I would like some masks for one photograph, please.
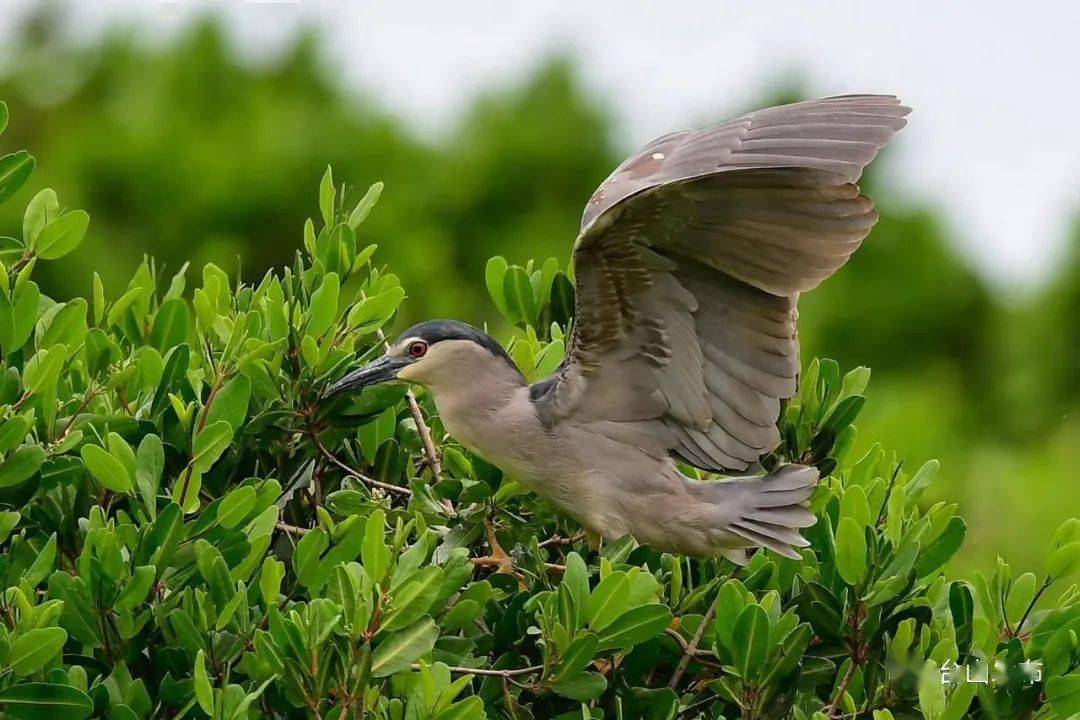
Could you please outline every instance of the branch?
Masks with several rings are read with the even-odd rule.
[[[326,448],[318,434],[312,430],[311,436],[317,448],[324,458],[349,475],[355,477],[367,485],[390,492],[411,496],[413,492],[408,488],[382,482],[369,477],[341,461]]]
[[[839,705],[849,686],[853,678],[858,665],[852,657],[849,667],[838,688],[836,694],[830,704],[823,710],[827,718],[833,718]]]
[[[585,532],[581,532],[567,538],[556,535],[549,538],[537,544],[540,548],[554,545],[563,546],[568,546],[585,538]]]
[[[292,525],[281,521],[275,523],[275,528],[291,535],[302,536],[311,532],[311,529]]]
[[[1043,583],[1038,589],[1016,626],[1015,632],[1018,636],[1022,631],[1022,627],[1027,620],[1030,614],[1043,594],[1050,586],[1055,578],[1047,576]]]
[[[688,654],[695,657],[704,656],[708,656],[713,654],[709,651],[696,648],[691,648],[690,644],[678,631],[671,628],[665,628],[664,633],[675,640],[680,647],[684,654]]]
[[[537,665],[524,668],[500,670],[498,669],[479,669],[464,667],[453,666],[449,667],[449,672],[460,674],[472,674],[482,676],[493,677],[510,678],[528,674],[544,670],[544,665]],[[420,670],[420,663],[414,663],[411,667],[412,670]]]
[[[715,614],[717,608],[720,592],[719,594],[719,587],[706,613],[688,645],[683,648],[683,655],[669,683],[668,687],[672,689],[676,688],[691,659],[696,656],[698,650],[698,646],[704,634],[706,627]]]

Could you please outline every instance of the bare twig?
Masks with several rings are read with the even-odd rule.
[[[60,432],[53,441],[55,444],[66,438],[79,416],[87,407],[96,395],[96,390],[92,388],[87,391],[84,399]]]
[[[1042,584],[1034,595],[1028,606],[1016,626],[1014,634],[1018,635],[1022,632],[1022,628],[1044,592],[1048,589],[1053,582],[1054,578],[1047,576]]]
[[[472,674],[480,676],[508,678],[516,677],[544,670],[544,665],[537,665],[524,668],[510,669],[501,670],[497,669],[482,669],[454,666],[448,668],[451,673],[462,674]],[[419,670],[420,666],[417,662],[411,665],[411,670]]]
[[[538,544],[540,548],[554,545],[561,546],[568,546],[585,538],[585,532],[581,532],[567,538],[556,535],[543,541]]]
[[[343,462],[327,449],[316,432],[312,432],[311,436],[317,448],[325,459],[349,475],[355,477],[365,484],[374,487],[390,492],[411,496],[413,492],[408,488],[379,481],[367,476]]]
[[[684,654],[688,654],[694,657],[705,656],[709,656],[713,653],[709,651],[690,647],[690,643],[676,630],[672,628],[665,628],[664,631],[666,635],[673,638],[680,647]]]
[[[849,686],[859,665],[852,659],[832,701],[823,711],[827,718],[834,718],[839,705]]]
[[[306,528],[293,525],[280,521],[275,523],[275,528],[291,535],[300,536],[306,535],[307,533],[311,532],[311,528]]]
[[[698,646],[704,634],[706,627],[716,613],[720,593],[716,592],[712,601],[706,613],[688,645],[683,650],[683,654],[669,683],[668,687],[672,689],[676,688],[684,673],[691,659],[696,656]]]

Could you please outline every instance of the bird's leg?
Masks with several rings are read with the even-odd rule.
[[[514,567],[511,556],[504,550],[498,541],[493,527],[489,518],[485,516],[483,520],[490,551],[489,555],[472,559],[473,565],[492,567],[497,568],[497,572],[513,575],[523,582],[523,577]]]

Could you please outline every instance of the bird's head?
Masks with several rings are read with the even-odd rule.
[[[469,384],[470,379],[485,371],[501,373],[508,370],[520,376],[512,360],[503,348],[490,336],[467,324],[450,320],[432,320],[417,324],[404,332],[391,344],[383,356],[345,375],[328,388],[326,397],[396,380],[418,384],[436,392]]]

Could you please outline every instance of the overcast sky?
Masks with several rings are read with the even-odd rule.
[[[964,252],[995,280],[1016,290],[1051,275],[1071,222],[1080,212],[1080,2],[876,2],[871,0],[818,2],[690,0],[651,3],[599,0],[568,2],[347,2],[157,2],[129,0],[86,0],[70,5],[71,29],[86,40],[111,22],[124,21],[144,30],[148,43],[173,32],[209,7],[225,15],[245,52],[254,56],[273,55],[307,22],[324,29],[331,61],[349,83],[374,92],[386,105],[427,133],[437,133],[454,119],[478,89],[511,82],[555,48],[579,57],[588,86],[614,108],[628,149],[662,133],[715,118],[718,109],[741,108],[798,70],[813,93],[881,92],[898,94],[915,109],[890,169],[901,192],[943,207]],[[34,5],[26,0],[0,0],[0,34],[13,25],[11,21]]]

